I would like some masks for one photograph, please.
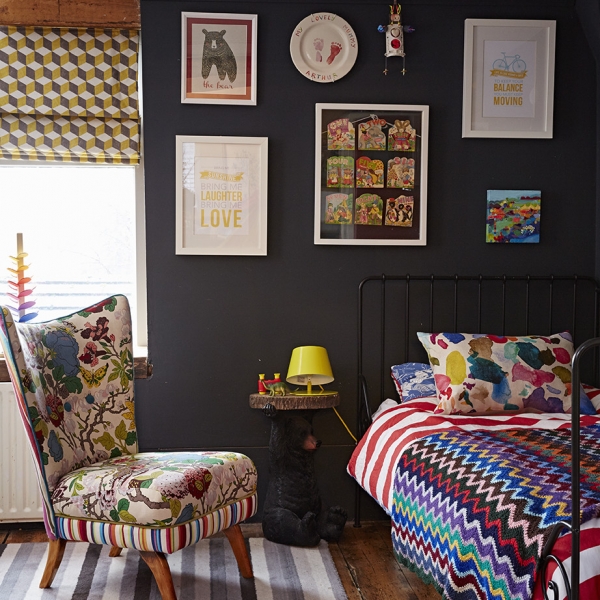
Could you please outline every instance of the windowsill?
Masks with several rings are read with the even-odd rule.
[[[148,349],[147,346],[139,346],[134,344],[133,347],[133,353],[134,357],[141,358],[147,358],[148,353]]]
[[[152,364],[148,362],[147,356],[139,356],[134,359],[134,367],[135,379],[144,379],[149,378],[152,374]],[[4,359],[0,357],[0,382],[9,382],[10,380],[6,363]],[[143,352],[144,348],[139,350]]]

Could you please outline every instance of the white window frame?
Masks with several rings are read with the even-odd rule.
[[[134,357],[146,357],[148,352],[147,301],[146,248],[145,205],[144,162],[140,155],[140,164],[132,165],[135,169],[135,229],[136,233],[135,254],[135,266],[136,318],[133,323]],[[40,162],[33,160],[29,161],[14,159],[0,159],[0,165],[23,166],[34,166]],[[79,163],[63,162],[43,162],[43,166],[74,166]],[[85,166],[94,166],[94,163],[85,163]],[[99,165],[98,169],[109,165]],[[4,355],[0,351],[0,357]]]
[[[140,163],[136,166],[135,185],[136,220],[136,255],[135,260],[136,272],[136,312],[137,316],[133,324],[134,356],[139,357],[148,355],[147,283],[146,238],[145,213],[145,192],[144,159],[141,151],[142,139],[140,139]]]

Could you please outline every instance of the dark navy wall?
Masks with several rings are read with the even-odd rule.
[[[575,3],[577,13],[590,48],[596,63],[596,99],[600,98],[600,0],[576,0]],[[596,105],[596,150],[595,154],[596,168],[596,207],[600,206],[600,154],[597,150],[600,145],[600,104],[597,100]],[[595,274],[597,279],[600,279],[600,240],[596,239],[596,261]],[[596,211],[596,231],[600,231],[600,210]]]
[[[400,59],[389,59],[390,75],[384,77],[384,41],[376,26],[387,21],[389,2],[187,2],[142,0],[143,76],[147,243],[149,352],[155,375],[139,383],[137,406],[141,445],[144,449],[218,447],[243,450],[257,462],[262,498],[268,480],[267,451],[269,424],[264,415],[248,407],[248,394],[256,390],[257,373],[285,372],[293,346],[315,344],[328,348],[336,380],[330,387],[341,393],[340,413],[354,428],[356,393],[356,303],[358,282],[367,275],[384,273],[594,274],[596,245],[596,67],[572,1],[402,3],[403,21],[417,30],[406,37],[406,76],[400,75]],[[430,105],[428,242],[426,247],[317,246],[313,244],[315,102],[421,104]],[[176,256],[175,251],[175,135],[265,136],[269,138],[269,176],[268,257]],[[557,21],[554,138],[549,140],[461,139],[464,21],[468,18],[553,19]],[[258,106],[189,105],[180,103],[181,11],[250,13],[258,15]],[[296,71],[289,54],[290,37],[296,25],[311,12],[334,12],[348,21],[358,36],[359,56],[351,73],[331,85],[312,82]],[[485,245],[485,205],[487,189],[542,189],[541,244]],[[316,458],[322,491],[328,500],[353,509],[353,483],[344,469],[354,443],[329,409],[316,415],[314,426],[324,443]],[[383,512],[370,502],[365,516],[383,517]]]

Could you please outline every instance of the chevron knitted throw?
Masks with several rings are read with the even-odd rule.
[[[422,438],[407,448],[401,458],[394,480],[392,537],[398,561],[419,573],[425,581],[434,583],[444,598],[455,600],[495,598],[509,600],[523,600],[532,598],[537,564],[553,524],[571,519],[571,430],[512,430],[508,431],[447,431]],[[600,424],[581,429],[581,494],[582,522],[600,515]]]

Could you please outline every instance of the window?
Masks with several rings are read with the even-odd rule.
[[[143,204],[143,168],[140,162],[140,116],[138,96],[139,32],[135,30],[100,28],[57,28],[1,25],[0,31],[0,125],[0,169],[0,301],[7,304],[8,280],[10,274],[1,266],[12,267],[9,257],[17,253],[17,234],[21,232],[33,291],[31,297],[39,314],[35,320],[44,320],[67,314],[114,293],[123,293],[129,297],[133,315],[134,344],[146,347],[144,208]]]
[[[29,310],[39,313],[35,320],[46,320],[67,314],[116,293],[124,293],[131,303],[136,348],[146,345],[143,217],[136,209],[136,190],[142,166],[124,166],[45,163],[38,161],[5,161],[0,167],[0,204],[2,215],[0,222],[0,260],[6,264],[0,270],[0,285],[3,304],[15,304],[6,295],[10,274],[6,269],[15,265],[9,257],[17,254],[17,233],[23,233],[23,250],[28,254],[24,263],[30,266],[26,275],[32,278],[28,286],[34,289],[30,297],[37,304]]]

